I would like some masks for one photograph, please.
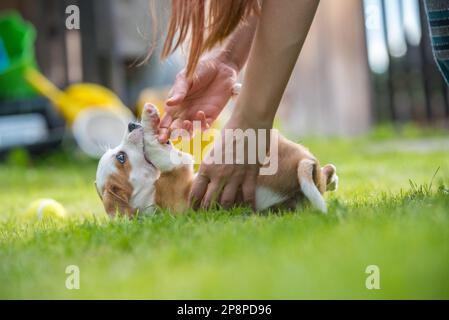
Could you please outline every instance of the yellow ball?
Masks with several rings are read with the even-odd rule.
[[[58,202],[52,199],[40,199],[31,203],[27,210],[25,212],[23,216],[25,219],[33,221],[54,220],[60,220],[64,219],[67,215],[65,208]]]

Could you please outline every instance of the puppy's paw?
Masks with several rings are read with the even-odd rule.
[[[322,168],[322,171],[326,179],[326,191],[335,191],[338,189],[338,185],[339,179],[336,173],[336,168],[333,164],[329,164]]]
[[[332,177],[330,184],[328,184],[327,189],[327,190],[332,191],[337,191],[338,187],[339,178],[335,173]]]
[[[160,115],[158,109],[153,105],[149,103],[147,103],[144,107],[142,114],[142,125],[146,133],[156,134],[159,126],[160,120]]]

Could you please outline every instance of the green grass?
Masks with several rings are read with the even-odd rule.
[[[306,143],[323,163],[330,162],[337,164],[341,183],[338,192],[328,197],[330,212],[326,217],[308,209],[280,214],[254,215],[242,209],[193,213],[176,217],[164,214],[135,221],[125,219],[103,220],[103,209],[94,189],[93,182],[96,164],[77,155],[57,154],[31,163],[19,153],[0,167],[0,275],[0,298],[188,298],[287,298],[358,298],[378,299],[393,298],[449,298],[449,150],[407,149],[411,141],[373,137],[354,140],[311,140]],[[74,217],[65,223],[23,224],[16,218],[32,200],[40,197],[51,197],[61,202]],[[79,265],[81,274],[81,290],[67,290],[65,268],[69,265]],[[380,290],[367,290],[365,285],[367,265],[377,265],[380,269]]]

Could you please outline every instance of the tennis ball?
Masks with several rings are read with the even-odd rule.
[[[67,215],[65,208],[58,202],[52,199],[40,199],[31,203],[27,210],[23,213],[23,218],[30,220],[38,221],[55,219],[60,220],[64,219]]]

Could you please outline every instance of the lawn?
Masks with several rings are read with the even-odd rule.
[[[192,213],[178,217],[162,213],[153,217],[132,221],[125,219],[105,220],[103,210],[93,186],[96,163],[78,155],[61,152],[31,161],[18,152],[0,165],[0,204],[0,298],[66,298],[71,299],[94,298],[135,298],[140,299],[169,298],[192,299],[200,298],[277,299],[318,298],[355,299],[449,298],[449,137],[428,137],[420,134],[398,138],[378,134],[351,140],[325,140],[311,139],[304,141],[323,163],[331,162],[336,164],[340,178],[340,190],[327,197],[330,208],[328,216],[323,216],[307,208],[281,214],[254,215],[243,209]],[[52,197],[62,203],[73,217],[65,223],[25,224],[16,218],[34,198]],[[64,271],[69,264],[80,267],[80,290],[68,290],[65,286],[67,275]],[[368,290],[365,285],[368,265],[378,265],[380,273],[380,290]]]

